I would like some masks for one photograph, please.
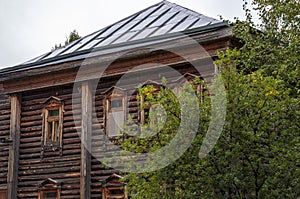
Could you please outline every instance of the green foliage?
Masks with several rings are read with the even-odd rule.
[[[229,198],[233,197],[242,198],[296,198],[299,194],[299,151],[299,126],[297,126],[299,115],[296,108],[300,105],[298,100],[290,97],[291,90],[286,88],[285,82],[272,76],[264,76],[264,71],[260,69],[247,75],[242,74],[232,67],[225,67],[222,71],[225,82],[228,99],[227,122],[223,134],[214,150],[221,163],[221,172],[212,175],[216,175],[221,173],[222,179],[228,181],[221,186],[218,184],[213,187],[219,187],[231,194]]]
[[[65,45],[67,45],[76,40],[80,39],[81,37],[76,30],[74,30],[70,32],[68,37],[66,38]]]
[[[247,18],[244,22],[237,21],[233,26],[235,35],[243,44],[241,48],[230,49],[219,53],[219,60],[215,63],[221,67],[221,75],[226,89],[227,103],[227,115],[224,129],[215,147],[207,156],[201,159],[197,156],[207,130],[210,119],[211,104],[209,96],[202,103],[199,96],[200,116],[198,132],[190,148],[176,161],[164,168],[157,171],[146,173],[131,173],[127,174],[129,192],[132,198],[267,198],[300,198],[300,159],[299,100],[299,83],[300,31],[299,16],[300,4],[298,0],[254,0],[253,4],[256,8],[261,19],[261,24],[255,25],[252,21],[252,17],[246,5],[244,8]],[[140,143],[132,140],[125,141],[125,149],[134,151],[142,148],[141,152],[147,152],[164,146],[172,139],[180,121],[180,107],[168,90],[163,90],[164,94],[159,96],[152,96],[150,87],[147,93],[144,89],[140,91],[142,95],[149,95],[149,100],[161,104],[167,111],[167,122],[159,133],[159,137],[147,139]],[[181,97],[185,96],[183,92]]]
[[[205,95],[206,101],[200,104],[200,113],[201,111],[200,124],[198,130],[200,132],[193,141],[192,146],[179,159],[168,166],[157,171],[145,173],[130,173],[126,175],[126,180],[128,180],[128,185],[131,197],[134,198],[193,198],[198,197],[203,191],[196,186],[191,186],[201,184],[202,180],[198,175],[198,167],[201,168],[200,159],[198,158],[199,146],[207,129],[209,118],[209,111],[210,103],[209,96]],[[181,121],[181,115],[185,111],[190,114],[194,110],[184,110],[179,107],[186,105],[184,104],[179,105],[179,101],[187,101],[186,106],[190,103],[200,103],[202,96],[196,101],[189,96],[191,92],[197,92],[191,84],[186,84],[181,90],[173,91],[167,88],[161,88],[158,94],[154,92],[153,86],[140,87],[139,92],[140,98],[144,96],[145,102],[151,103],[151,106],[159,104],[164,110],[166,119],[165,119],[163,127],[158,131],[151,126],[151,118],[142,128],[142,130],[154,135],[152,136],[138,139],[134,137],[127,138],[122,145],[126,150],[138,153],[148,153],[160,149],[169,143],[173,139],[176,134]],[[194,83],[204,83],[197,78]],[[158,126],[159,122],[154,125]],[[140,130],[136,132],[139,134]],[[154,111],[159,114],[160,112]],[[192,119],[188,121],[193,121]],[[124,133],[126,134],[126,129]]]
[[[78,39],[82,38],[81,37],[76,30],[74,30],[70,32],[68,37],[66,37],[65,44],[66,45],[67,45]],[[61,45],[63,44],[55,44],[55,46],[51,49],[53,50],[57,49],[63,46]]]
[[[220,60],[215,63],[222,66],[222,74],[227,92],[228,103],[226,127],[215,150],[219,152],[224,162],[228,165],[222,165],[223,172],[222,179],[228,179],[227,187],[233,198],[296,198],[300,196],[300,168],[299,143],[300,139],[299,122],[299,65],[300,47],[299,11],[299,1],[292,1],[254,0],[253,4],[256,8],[261,19],[262,23],[254,26],[249,10],[246,9],[247,22],[237,22],[234,26],[235,36],[243,42],[243,46],[239,49],[229,49],[225,52],[219,53]],[[220,145],[222,150],[217,150]]]
[[[286,83],[289,88],[293,89],[292,94],[295,96],[299,94],[300,81],[300,63],[299,59],[300,51],[300,17],[299,12],[300,8],[300,4],[298,0],[253,0],[252,4],[255,8],[261,20],[261,24],[255,25],[249,10],[245,7],[247,19],[245,22],[238,21],[234,27],[235,36],[241,40],[244,44],[242,48],[238,50],[238,56],[232,54],[231,50],[226,53],[227,59],[234,59],[235,66],[247,73],[259,69],[264,69],[264,74],[273,76],[282,79]]]

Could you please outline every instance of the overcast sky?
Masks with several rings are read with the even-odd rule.
[[[47,52],[56,44],[65,42],[66,36],[73,30],[76,29],[82,37],[137,12],[154,4],[160,2],[160,0],[66,0],[0,0],[0,25],[1,29],[0,34],[0,68],[17,65]],[[219,19],[220,14],[223,18],[231,20],[235,17],[243,18],[244,13],[242,8],[243,0],[169,0],[172,2],[183,6],[205,15]]]

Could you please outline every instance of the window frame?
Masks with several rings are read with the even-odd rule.
[[[139,98],[139,123],[142,125],[146,125],[147,123],[147,121],[150,116],[150,110],[152,105],[156,105],[155,104],[151,104],[145,105],[146,102],[145,97],[145,96],[138,93]],[[163,85],[160,84],[156,82],[145,82],[141,88],[143,88],[149,86],[153,86],[154,88],[154,92],[151,94],[158,95],[159,95],[160,91],[163,86]],[[155,125],[150,123],[149,122],[150,128],[152,128],[151,126]],[[147,112],[147,116],[146,114]]]
[[[50,178],[46,179],[38,184],[38,199],[45,199],[45,194],[50,193],[56,193],[56,198],[54,199],[60,199],[61,191],[62,182],[59,182]]]
[[[102,199],[126,199],[128,198],[126,182],[123,182],[119,180],[124,178],[123,177],[119,175],[115,174],[113,174],[107,178],[106,179],[101,181],[102,185]],[[110,192],[114,190],[119,190],[123,193],[121,194],[116,194],[114,195]]]
[[[44,136],[44,145],[47,146],[55,146],[59,145],[61,134],[62,127],[61,116],[61,106],[57,106],[57,107],[46,108],[45,111],[45,116],[44,129],[45,127]],[[56,111],[56,110],[58,111],[58,115],[56,116],[49,116],[50,111]],[[56,130],[55,129],[55,123],[58,123]],[[49,128],[49,126],[50,125],[53,127]]]
[[[123,125],[125,124],[126,118],[126,105],[127,99],[125,93],[125,91],[119,88],[115,87],[114,87],[110,89],[105,94],[104,105],[105,103],[105,112],[104,125],[105,133],[107,137],[112,138],[116,137],[123,136],[122,130],[122,126]],[[122,112],[122,125],[120,125],[117,125],[116,128],[118,131],[113,133],[111,132],[110,131],[110,123],[109,119],[111,119],[111,114],[114,112]],[[122,100],[121,105],[120,107],[112,107],[112,101],[119,101],[117,100]],[[113,124],[115,124],[118,122],[114,121],[113,120]],[[112,89],[115,92],[111,92]]]
[[[54,199],[59,199],[60,197],[59,191],[56,187],[55,189],[50,189],[40,190],[39,193],[39,198],[37,199],[45,199],[45,194],[50,193],[56,193],[56,198]]]
[[[127,195],[126,186],[117,186],[115,187],[106,187],[105,189],[105,193],[104,193],[105,195],[103,199],[124,199],[128,198]],[[114,190],[121,190],[122,192],[122,194],[113,194],[110,192]]]
[[[63,121],[64,105],[63,101],[58,98],[52,96],[52,97],[48,98],[43,104],[43,110],[42,117],[43,115],[42,128],[42,151],[49,149],[52,150],[58,149],[61,150],[62,148],[63,126]],[[51,111],[58,111],[57,115],[50,115]],[[50,124],[53,127],[49,127]]]
[[[185,73],[183,76],[173,81],[176,85],[174,87],[174,92],[180,93],[183,85],[186,83],[188,83],[193,86],[195,90],[197,95],[199,98],[201,103],[203,103],[205,99],[205,94],[206,90],[204,84],[203,85],[204,80],[202,76],[200,75],[193,74],[189,73]],[[194,82],[198,77],[199,79],[200,82]]]

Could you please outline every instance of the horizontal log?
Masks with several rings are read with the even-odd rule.
[[[38,176],[46,174],[52,175],[50,174],[55,174],[62,173],[60,174],[76,172],[80,172],[80,165],[78,165],[76,166],[61,167],[57,168],[58,167],[43,169],[38,169],[22,171],[19,171],[19,176],[23,176],[22,177],[31,175]]]
[[[21,122],[21,128],[24,127],[28,127],[42,125],[42,120],[38,120],[38,121],[25,122]]]
[[[47,169],[55,167],[58,168],[68,167],[75,166],[80,166],[80,162],[79,161],[75,161],[71,160],[73,161],[59,162],[50,163],[44,164],[46,163],[38,164],[30,165],[20,166],[19,171],[35,170],[38,169]]]
[[[20,159],[19,164],[20,165],[38,165],[42,163],[43,164],[47,164],[63,162],[74,161],[80,160],[80,156],[76,155],[71,155],[67,156],[59,157],[52,158],[42,159],[39,157],[35,159]]]
[[[32,181],[37,180],[50,178],[59,180],[60,179],[68,178],[72,177],[77,178],[80,176],[80,172],[77,172],[73,173],[67,173],[61,174],[63,173],[50,174],[35,176],[19,176],[18,179],[20,182],[25,181]]]

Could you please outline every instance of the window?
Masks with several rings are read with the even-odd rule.
[[[150,127],[158,123],[155,121],[160,119],[159,117],[160,115],[158,110],[159,106],[158,104],[155,104],[155,99],[156,101],[159,94],[161,85],[157,83],[151,82],[151,84],[147,83],[139,89],[140,109],[140,123],[143,125],[149,124],[151,126]]]
[[[120,181],[123,177],[116,174],[113,174],[106,179],[102,181],[102,199],[126,199],[128,198],[126,190],[126,183]]]
[[[178,94],[182,93],[182,88],[184,88],[187,84],[188,83],[193,86],[194,89],[196,93],[200,100],[200,102],[204,102],[205,92],[206,91],[204,86],[204,82],[203,78],[199,76],[194,74],[187,73],[178,79],[174,81],[176,85],[174,87],[174,92]]]
[[[58,190],[44,190],[46,191],[41,191],[41,199],[57,199],[58,194],[57,191]]]
[[[7,191],[5,190],[0,190],[0,199],[6,199],[7,197]]]
[[[140,121],[142,125],[145,125],[146,124],[146,120],[148,120],[148,118],[150,110],[150,104],[146,104],[145,99],[145,97],[144,96],[140,96],[140,109],[141,107],[140,114]]]
[[[60,199],[61,185],[62,183],[57,181],[50,178],[47,179],[41,182],[38,186],[39,193],[38,194],[38,199]]]
[[[104,195],[105,195],[104,199],[123,199],[127,198],[126,195],[125,188],[123,187],[108,187],[110,188],[105,188],[105,190],[106,190]]]
[[[113,137],[122,135],[122,127],[124,126],[125,122],[125,101],[124,92],[119,90],[118,88],[115,88],[114,93],[112,93],[106,94],[105,105],[106,105],[105,126],[106,135],[109,137]]]
[[[45,126],[45,133],[44,144],[47,145],[54,145],[59,141],[60,135],[60,124],[59,119],[60,121],[59,107],[55,107],[55,109],[51,110],[46,110],[46,116],[45,121],[46,119]]]
[[[42,136],[43,134],[43,139],[42,143],[43,147],[54,147],[58,148],[61,147],[62,143],[63,118],[63,104],[61,100],[55,97],[50,97],[44,102],[43,119],[43,128]]]

